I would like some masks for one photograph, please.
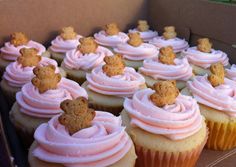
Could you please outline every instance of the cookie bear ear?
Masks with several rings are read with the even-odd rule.
[[[84,38],[80,38],[79,41],[81,45],[84,41],[86,39]]]
[[[174,85],[172,86],[176,86],[176,81],[174,80],[170,80],[168,81]]]
[[[111,58],[112,57],[106,56],[104,58],[104,62],[107,64],[110,62]]]
[[[33,73],[36,75],[40,74],[39,73],[40,67],[36,67],[33,69]]]
[[[88,104],[88,100],[84,97],[78,97],[77,96],[76,101],[81,102],[85,104]]]
[[[52,64],[48,65],[49,68],[55,71],[56,67],[53,65]]]
[[[90,37],[92,36],[86,38],[89,40],[94,41],[94,37]]]
[[[68,100],[64,100],[60,105],[60,108],[65,112],[67,112],[68,106],[71,104],[72,100],[66,99]]]

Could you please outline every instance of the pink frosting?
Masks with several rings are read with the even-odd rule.
[[[6,67],[6,71],[4,73],[3,77],[7,82],[10,86],[15,87],[21,87],[25,84],[31,81],[32,78],[34,77],[33,70],[35,67],[36,66],[30,67],[24,67],[16,61],[11,63]],[[54,60],[49,58],[43,57],[42,58],[38,65],[41,66],[46,66],[50,64],[55,66],[56,67],[56,73],[58,73],[60,72],[57,66],[57,62]]]
[[[143,31],[145,32],[138,31],[136,28],[134,29],[129,30],[129,33],[132,33],[139,32],[142,39],[146,42],[152,39],[153,39],[153,38],[158,36],[158,32],[156,31],[151,31],[153,30]]]
[[[223,52],[219,50],[215,50],[213,49],[212,48],[211,53],[205,53],[198,50],[197,47],[190,47],[192,48],[188,48],[185,52],[184,50],[183,53],[187,58],[189,62],[190,63],[201,67],[207,69],[205,68],[209,68],[213,63],[222,62],[224,66],[225,66],[229,64],[229,60],[226,53]]]
[[[67,52],[64,60],[64,64],[66,68],[70,69],[74,69],[79,70],[79,69],[86,70],[91,70],[96,67],[100,65],[104,64],[104,62],[103,60],[105,56],[110,56],[114,54],[108,49],[104,47],[98,46],[96,53],[84,54],[82,54],[79,50],[75,49],[68,52]]]
[[[153,45],[151,44],[144,43],[137,47],[132,46],[127,43],[122,43],[124,44],[120,44],[115,48],[114,49],[115,52],[118,53],[122,54],[125,59],[132,60],[145,60],[143,59],[154,57],[158,55],[159,53],[158,49]]]
[[[154,90],[148,89],[142,89],[144,90],[137,91],[134,95],[132,99],[126,98],[124,102],[124,108],[129,114],[131,118],[131,122],[130,122],[132,126],[136,126],[142,129],[151,133],[165,136],[172,140],[178,140],[186,138],[194,134],[199,131],[202,126],[202,117],[200,113],[199,107],[195,99],[189,96],[185,96],[180,94],[176,99],[175,103],[171,105],[167,105],[162,108],[155,106],[150,99],[150,95],[154,93]]]
[[[181,80],[185,81],[189,80],[192,76],[192,68],[189,64],[186,58],[177,58],[174,60],[175,64],[176,65],[170,65],[164,64],[160,62],[159,61],[158,57],[154,57],[156,58],[148,59],[144,60],[143,65],[143,67],[139,68],[140,72],[155,79],[172,80]]]
[[[236,65],[234,64],[233,64],[230,69],[225,69],[226,71],[226,76],[230,79],[236,81]]]
[[[66,53],[66,52],[77,48],[77,47],[80,43],[79,44],[79,39],[83,37],[79,35],[77,35],[75,39],[69,40],[64,40],[59,34],[52,42],[51,40],[51,45],[50,49],[55,52],[62,53]]]
[[[105,46],[115,47],[117,44],[124,43],[127,41],[128,41],[129,37],[125,34],[126,33],[120,32],[116,35],[111,36],[107,35],[105,31],[101,31],[99,32],[94,34],[94,36],[96,40],[97,43],[102,45]]]
[[[21,48],[36,48],[38,50],[38,54],[41,55],[46,51],[45,47],[41,44],[31,40],[25,45],[18,46],[16,47],[9,42],[6,42],[4,46],[0,50],[2,54],[1,58],[2,58],[9,61],[14,61],[20,56],[20,52],[19,52]]]
[[[161,36],[162,37],[156,37],[149,41],[149,43],[153,44],[154,45],[158,48],[159,48],[159,49],[163,47],[172,46],[174,50],[175,54],[176,53],[180,52],[188,48],[189,46],[187,42],[183,39],[177,38],[165,40],[167,39],[165,39]]]
[[[85,90],[81,87],[75,82],[71,80],[65,79],[67,78],[62,78],[58,85],[58,88],[53,90],[49,90],[41,94],[35,86],[30,82],[26,84],[22,87],[21,91],[16,94],[16,100],[18,104],[20,107],[20,112],[21,112],[30,116],[44,118],[50,118],[61,113],[60,104],[63,101],[67,99],[74,99],[80,96],[86,97],[87,98],[88,96]]]
[[[188,81],[187,85],[196,100],[200,103],[213,108],[220,110],[225,113],[229,115],[229,116],[236,117],[236,82],[225,78],[224,83],[216,87],[213,87],[207,78],[207,75],[203,76],[200,76],[194,77],[193,81]]]
[[[124,157],[128,152],[132,146],[132,142],[125,131],[125,127],[121,126],[121,118],[113,115],[109,113],[100,111],[96,111],[96,116],[92,122],[92,126],[88,128],[83,129],[72,135],[70,135],[65,127],[59,123],[58,116],[53,117],[50,121],[39,126],[35,132],[34,137],[38,144],[39,144],[37,148],[33,151],[33,155],[39,159],[47,162],[56,163],[62,164],[67,167],[102,167],[109,166],[115,163]]]
[[[145,80],[141,74],[137,73],[134,69],[129,67],[125,67],[124,72],[124,74],[110,77],[105,74],[102,69],[102,65],[92,70],[91,74],[87,74],[86,76],[88,83],[88,88],[96,92],[101,94],[118,96],[123,97],[131,97],[137,89],[138,90],[139,90],[141,85],[145,84]]]

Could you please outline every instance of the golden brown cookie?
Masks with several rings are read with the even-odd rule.
[[[88,101],[86,98],[82,97],[78,97],[77,99],[73,100],[66,100],[62,102],[60,106],[61,108],[64,112],[58,119],[60,123],[61,124],[65,126],[71,135],[82,129],[87,128],[91,126],[91,123],[94,118],[96,114],[94,110],[89,108],[88,105]]]
[[[115,23],[112,23],[105,25],[105,30],[106,34],[112,36],[113,35],[117,35],[120,31],[117,24]]]
[[[81,38],[79,39],[80,45],[77,46],[79,47],[77,47],[79,51],[83,54],[95,53],[97,49],[98,45],[95,41],[93,37],[87,37],[85,38]]]
[[[173,50],[173,47],[171,46],[166,46],[168,47],[163,47],[160,49],[160,53],[158,57],[159,61],[164,64],[173,65],[175,64],[174,61],[176,57],[176,55]]]
[[[211,74],[208,77],[208,79],[212,86],[215,87],[220,85],[224,83],[224,80],[225,72],[223,64],[221,62],[217,62],[219,63],[212,64],[210,68],[210,70]]]
[[[166,39],[172,39],[176,37],[177,35],[177,33],[175,31],[175,27],[173,26],[167,26],[163,28],[165,29],[164,30],[163,37]]]
[[[46,91],[51,89],[55,89],[57,88],[57,84],[59,83],[61,79],[61,76],[58,72],[56,75],[55,71],[56,67],[53,65],[47,65],[49,66],[39,67],[35,67],[33,70],[33,72],[36,76],[31,81],[34,86],[38,88],[39,92],[42,93],[46,92]]]
[[[38,54],[38,50],[34,48],[22,48],[21,50],[20,48],[21,57],[20,55],[17,59],[18,63],[22,65],[23,67],[27,67],[27,66],[31,67],[33,66],[37,66],[38,64],[41,60],[41,56],[37,55]]]
[[[202,52],[209,53],[211,52],[212,44],[209,40],[208,38],[201,38],[196,42],[198,42],[197,49]]]
[[[104,60],[106,64],[102,67],[104,74],[105,72],[107,76],[112,77],[110,76],[120,75],[124,73],[124,71],[125,65],[121,55],[119,54],[117,54],[113,56],[106,56],[104,59]]]
[[[137,28],[140,32],[144,32],[149,30],[149,26],[146,20],[140,20],[139,19]]]
[[[164,105],[169,105],[174,103],[176,98],[179,94],[179,91],[177,87],[176,86],[176,82],[174,81],[162,81],[158,82],[153,85],[153,89],[155,90],[155,94],[154,92],[150,97],[151,101],[157,106],[160,107],[166,106]]]
[[[73,27],[69,26],[70,27],[64,27],[62,28],[60,36],[65,40],[69,40],[76,39],[77,33],[75,32]]]
[[[21,32],[13,32],[15,33],[11,34],[11,38],[10,43],[14,45],[15,47],[23,45],[26,45],[29,41],[29,40],[25,34]]]
[[[143,41],[140,36],[140,33],[138,32],[134,32],[136,33],[129,33],[128,35],[129,37],[128,44],[132,46],[136,47],[140,46],[143,42]]]

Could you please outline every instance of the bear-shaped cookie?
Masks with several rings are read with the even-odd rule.
[[[80,38],[79,41],[80,43],[77,48],[78,48],[79,51],[83,54],[95,53],[97,49],[98,45],[95,41],[93,37],[87,37],[85,38]]]
[[[140,46],[143,42],[142,38],[140,37],[140,33],[138,32],[133,32],[135,33],[130,33],[128,34],[129,38],[130,39],[126,42],[130,45],[136,47]]]
[[[168,47],[163,47],[160,49],[160,53],[158,57],[159,61],[164,64],[173,65],[175,64],[174,61],[176,57],[176,55],[173,50],[173,47],[171,46],[166,46]]]
[[[177,35],[177,33],[175,31],[175,27],[173,26],[166,26],[165,28],[164,26],[164,31],[163,36],[166,40],[175,38]]]
[[[106,34],[110,36],[115,35],[117,35],[120,31],[117,24],[115,23],[112,23],[105,25],[105,30]]]
[[[197,48],[199,51],[207,53],[210,53],[212,48],[212,44],[209,40],[208,38],[201,38],[197,40],[198,43]]]
[[[149,26],[146,20],[140,20],[139,19],[137,28],[140,32],[144,32],[149,30]]]
[[[20,55],[17,59],[17,62],[23,66],[21,67],[25,67],[29,66],[27,67],[37,66],[38,64],[41,60],[41,56],[37,55],[38,54],[38,50],[34,48],[22,48],[21,50],[20,48],[21,57]]]
[[[215,63],[210,66],[210,70],[211,74],[208,77],[208,79],[212,86],[215,87],[220,85],[224,83],[224,80],[225,72],[223,64],[220,62],[216,63]]]
[[[29,41],[29,40],[25,34],[21,32],[13,32],[15,33],[11,34],[11,38],[10,43],[14,45],[15,47],[23,45],[26,45]]]
[[[76,39],[77,33],[75,32],[73,27],[69,26],[70,27],[64,27],[62,28],[60,36],[65,40],[69,40]]]

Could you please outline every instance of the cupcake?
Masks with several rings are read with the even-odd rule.
[[[209,137],[206,146],[207,148],[217,150],[227,150],[236,147],[236,100],[235,96],[236,88],[236,82],[226,78],[224,78],[224,71],[223,64],[219,63],[210,65],[211,75],[198,76],[194,77],[193,81],[189,81],[187,84],[187,88],[189,88],[184,90],[192,95],[198,102],[200,107],[201,113],[205,116],[207,125],[209,129]]]
[[[187,58],[176,58],[176,56],[171,46],[167,46],[169,47],[164,47],[160,49],[160,53],[158,57],[156,57],[149,59],[144,60],[143,65],[143,67],[139,68],[139,72],[143,75],[146,81],[147,87],[151,87],[155,84],[153,83],[159,82],[163,80],[176,80],[177,82],[177,88],[179,89],[183,89],[186,85],[186,81],[190,79],[192,76],[192,68],[189,64],[187,60]]]
[[[58,68],[57,66],[57,62],[54,60],[46,57],[42,57],[38,55],[37,56],[38,52],[35,48],[21,48],[20,51],[21,56],[18,57],[16,61],[11,63],[6,67],[6,71],[4,73],[3,78],[0,84],[2,90],[10,105],[11,106],[15,101],[15,96],[18,91],[20,91],[22,86],[27,83],[31,81],[31,80],[34,76],[33,72],[33,68],[37,66],[45,66],[50,64],[55,66],[56,68],[56,72],[60,72],[62,76],[66,75],[64,71],[64,70]]]
[[[86,72],[91,72],[92,69],[100,65],[104,64],[104,60],[103,62],[104,57],[113,55],[113,53],[108,49],[104,47],[98,45],[92,37],[88,37],[86,38],[80,38],[80,40],[79,40],[81,44],[75,49],[68,52],[67,52],[64,60],[62,63],[61,67],[66,71],[67,75],[68,78],[73,80],[81,84],[86,80]]]
[[[94,34],[94,38],[95,37],[97,43],[103,46],[105,46],[111,48],[118,46],[116,45],[118,44],[127,42],[129,38],[128,37],[125,33],[121,32],[116,23],[110,23],[105,26],[105,29],[99,32]]]
[[[125,127],[122,126],[121,118],[106,112],[98,111],[88,108],[88,103],[86,99],[82,98],[79,98],[75,100],[67,100],[61,103],[61,109],[65,111],[62,115],[54,116],[50,121],[39,126],[36,130],[34,135],[35,141],[31,146],[29,151],[28,158],[29,165],[32,167],[57,167],[68,166],[91,167],[134,167],[135,165],[136,156],[133,144],[127,133],[125,131]]]
[[[11,35],[11,39],[8,43],[7,41],[1,49],[0,47],[0,71],[1,77],[5,70],[6,66],[10,63],[14,61],[20,56],[20,52],[19,52],[21,48],[34,48],[38,50],[38,54],[45,57],[50,57],[50,54],[48,53],[43,45],[34,41],[28,39],[28,38],[24,33],[20,32],[16,32]]]
[[[236,66],[234,63],[229,69],[225,69],[226,73],[226,77],[232,80],[236,81]]]
[[[74,30],[74,28],[72,27],[63,27],[61,31],[61,34],[57,36],[54,40],[51,41],[51,45],[48,50],[51,54],[51,57],[57,61],[59,65],[62,62],[67,52],[71,50],[76,49],[79,44],[79,39],[83,37],[82,36],[77,34]]]
[[[126,98],[124,102],[124,109],[121,114],[122,119],[127,131],[134,143],[138,158],[136,162],[136,166],[145,167],[154,167],[158,166],[165,167],[194,167],[195,164],[206,142],[208,132],[203,118],[200,113],[198,104],[197,104],[196,100],[189,96],[185,96],[179,93],[174,81],[162,81],[154,85],[154,90],[148,89],[139,90],[134,94],[132,99]]]
[[[134,69],[129,67],[125,67],[120,55],[117,55],[109,57],[105,57],[106,64],[102,66],[99,66],[92,70],[92,72],[86,74],[87,81],[81,86],[87,90],[90,104],[94,109],[99,110],[107,111],[117,115],[120,113],[123,108],[124,97],[132,97],[135,91],[146,87],[145,80],[141,74],[137,73]]]
[[[212,49],[212,42],[211,44],[208,38],[202,38],[197,40],[198,44],[196,47],[191,47],[184,51],[183,50],[183,55],[186,56],[190,64],[192,65],[194,74],[199,75],[201,75],[210,74],[209,67],[214,63],[221,62],[225,67],[229,67],[230,66],[228,56],[227,58],[227,54],[219,50],[216,50]]]
[[[175,31],[175,27],[173,26],[166,26],[168,27],[164,27],[164,32],[162,36],[153,38],[153,39],[148,42],[154,45],[158,48],[160,48],[168,46],[172,46],[174,50],[175,54],[176,52],[178,57],[179,56],[181,52],[189,47],[188,43],[183,39],[177,38],[177,33]]]
[[[143,61],[144,59],[153,57],[157,56],[159,52],[157,48],[153,45],[152,44],[144,43],[143,42],[138,32],[134,33],[128,33],[129,39],[127,42],[127,43],[118,44],[116,48],[114,48],[114,52],[118,53],[123,55],[126,66],[132,67],[136,69],[137,69],[143,65]]]
[[[157,31],[153,31],[149,29],[150,26],[148,24],[146,20],[139,20],[138,23],[137,27],[133,29],[131,29],[130,28],[129,33],[132,33],[139,32],[141,37],[145,43],[146,42],[147,42],[155,37],[159,36],[158,35],[158,32]]]
[[[32,80],[32,81],[26,84],[22,87],[21,91],[16,94],[16,101],[13,106],[10,112],[10,119],[13,124],[26,145],[31,144],[33,138],[33,134],[35,130],[40,124],[48,121],[52,117],[61,113],[60,107],[60,103],[66,99],[74,99],[81,96],[87,98],[87,94],[85,90],[79,86],[76,82],[61,77],[60,73],[55,73],[55,66],[51,65],[46,66],[33,68],[35,69],[33,71],[36,76]]]

